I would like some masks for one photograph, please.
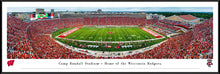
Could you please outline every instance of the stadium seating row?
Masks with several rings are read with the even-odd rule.
[[[147,27],[154,30],[155,31],[156,31],[161,34],[166,35],[172,34],[173,33],[177,33],[175,32],[181,29],[176,27],[175,27],[172,25],[164,24],[159,22],[159,20],[147,20],[147,24],[148,26]]]
[[[145,25],[145,18],[141,18],[129,17],[92,17],[94,18],[91,17],[89,18],[84,18],[84,20],[83,24],[86,25]]]
[[[190,24],[186,24],[182,22],[170,20],[159,20],[159,22],[173,25],[182,27],[188,29],[190,28]]]

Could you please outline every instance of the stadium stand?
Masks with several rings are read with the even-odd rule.
[[[190,28],[190,25],[188,24],[186,24],[182,22],[170,20],[160,20],[159,22],[173,25],[182,27],[188,29]]]
[[[7,19],[7,23],[8,21],[7,26],[7,47],[8,51],[7,51],[8,53],[7,54],[8,58],[27,58],[27,56],[32,54],[34,52],[30,47],[30,43],[27,35],[27,31],[26,29],[28,25],[28,24],[24,22],[17,18],[15,18],[12,16],[8,16]]]
[[[85,26],[86,25],[145,25],[145,18],[141,18],[129,17],[88,17],[83,19],[86,21],[83,22]]]
[[[147,20],[148,27],[147,25],[147,27],[156,31],[164,35],[168,35],[174,33],[175,33],[179,30],[181,29],[179,27],[175,27],[174,25],[167,24],[159,22],[160,21],[162,20]]]
[[[210,19],[202,23],[197,26],[192,30],[188,32],[183,34],[169,39],[164,43],[159,46],[154,48],[151,50],[147,51],[143,53],[132,55],[124,57],[124,58],[135,59],[142,59],[140,58],[146,59],[144,58],[153,59],[157,59],[161,58],[166,59],[212,59],[213,57],[213,37],[213,18],[210,18]]]

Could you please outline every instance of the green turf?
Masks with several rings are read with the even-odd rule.
[[[82,27],[82,28],[69,35],[66,37],[64,38],[73,39],[82,40],[97,41],[101,41],[99,40],[106,41],[131,41],[140,40],[155,39],[155,37],[144,31],[138,27],[122,27],[118,28],[114,27],[104,28],[86,27]],[[60,32],[63,33],[69,30],[74,29],[72,28],[65,28],[58,30],[52,34],[53,38],[54,38],[59,41],[63,43],[67,44],[74,47],[78,47],[78,45],[82,44],[83,46],[92,45],[97,45],[101,47],[97,48],[93,48],[83,47],[80,48],[86,49],[98,51],[103,51],[104,48],[106,52],[115,51],[123,51],[134,50],[142,48],[153,45],[160,42],[161,42],[168,38],[165,36],[166,37],[162,39],[158,39],[153,41],[135,42],[128,44],[130,43],[124,43],[120,45],[117,43],[106,44],[109,45],[113,47],[111,48],[106,48],[104,43],[94,43],[74,41],[61,39],[57,38],[55,38],[56,36],[60,35]],[[125,45],[131,45],[134,47],[130,48],[120,48],[118,49],[114,47],[118,46],[122,46]],[[109,32],[114,32],[112,33],[107,33]],[[138,38],[139,37],[141,38]]]
[[[82,28],[67,36],[64,38],[73,39],[81,40],[98,41],[121,41],[142,40],[151,39],[155,38],[155,37],[139,28],[140,27],[121,27],[119,28],[115,27],[107,28],[103,28],[87,27],[82,27]],[[109,32],[114,32],[112,33],[107,33]]]

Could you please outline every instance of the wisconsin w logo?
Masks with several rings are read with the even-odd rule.
[[[13,66],[14,62],[14,60],[10,60],[7,62],[8,66]]]

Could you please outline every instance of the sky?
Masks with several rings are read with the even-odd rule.
[[[56,11],[67,11],[65,10],[72,11],[95,11],[99,9],[102,9],[102,11],[139,11],[154,12],[213,12],[213,8],[211,7],[39,7],[45,9],[45,11],[51,11],[49,10],[54,9]],[[35,8],[40,8],[38,7],[8,7],[7,10],[7,12],[33,12],[37,9]]]

